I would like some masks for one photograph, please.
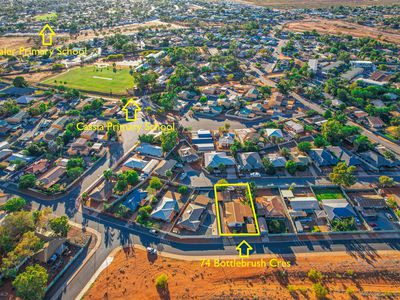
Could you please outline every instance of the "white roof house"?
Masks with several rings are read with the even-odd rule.
[[[266,133],[267,137],[270,137],[283,138],[283,134],[281,129],[277,129],[275,128],[269,129],[270,128],[266,129]]]
[[[317,199],[314,197],[296,197],[290,199],[290,204],[293,210],[320,210],[319,204]]]

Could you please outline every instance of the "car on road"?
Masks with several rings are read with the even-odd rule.
[[[393,219],[392,215],[388,213],[385,213],[385,215],[388,219],[392,221]]]
[[[185,172],[180,175],[180,180],[184,180],[186,178],[187,174]]]
[[[154,229],[153,229],[149,231],[151,232],[150,233],[154,234],[158,234],[158,231]]]
[[[361,224],[360,220],[356,217],[355,220],[355,222],[359,227]]]
[[[156,249],[151,247],[147,247],[146,249],[149,254],[155,254],[153,255],[157,254],[157,250]]]
[[[254,173],[250,173],[250,177],[254,177],[253,178],[257,177],[261,177],[261,174],[257,172],[252,172]]]

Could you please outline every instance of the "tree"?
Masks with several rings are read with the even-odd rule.
[[[171,179],[173,175],[173,172],[171,170],[167,170],[166,173],[167,178]]]
[[[26,268],[25,272],[19,274],[16,278],[12,283],[16,290],[16,295],[21,298],[25,300],[40,300],[44,298],[46,288],[48,279],[48,275],[46,269],[37,264]]]
[[[28,82],[26,81],[24,77],[20,76],[16,76],[18,77],[15,77],[13,81],[13,85],[16,87],[23,88],[28,86]]]
[[[356,230],[356,228],[355,221],[353,217],[349,217],[351,218],[347,218],[339,219],[335,218],[331,223],[332,227],[332,231],[341,231],[339,232],[348,231],[352,231]]]
[[[269,175],[274,175],[276,172],[275,168],[273,164],[269,158],[268,157],[264,157],[262,160],[263,165],[266,173]]]
[[[319,135],[317,135],[314,139],[314,146],[318,148],[322,148],[328,146],[329,144],[329,143],[323,136]]]
[[[226,166],[222,163],[219,163],[217,167],[219,170],[220,171],[222,172],[226,170]]]
[[[332,182],[339,185],[348,187],[351,186],[356,183],[356,178],[352,173],[356,170],[356,166],[350,166],[348,167],[345,162],[340,162],[333,168],[333,172],[329,174],[329,177]]]
[[[379,177],[379,184],[383,187],[390,187],[394,185],[394,179],[390,177],[383,175]]]
[[[280,151],[280,154],[287,159],[290,157],[290,151],[287,147],[283,147]]]
[[[179,186],[178,191],[178,192],[182,194],[186,194],[188,191],[188,187],[186,186]]]
[[[18,186],[20,189],[24,189],[31,188],[35,186],[36,179],[35,175],[31,174],[24,174],[26,175],[22,175],[19,180]]]
[[[152,179],[151,179],[149,184],[151,188],[157,190],[161,188],[162,187],[162,183],[160,179],[157,177],[152,177]]]
[[[314,293],[316,298],[319,299],[325,299],[328,294],[328,290],[320,283],[316,283],[312,285],[312,289]]]
[[[124,173],[126,177],[127,183],[132,186],[136,184],[139,180],[139,176],[136,171],[132,170],[128,170],[124,172]]]
[[[161,136],[161,146],[164,152],[169,152],[177,143],[178,137],[178,133],[175,131],[172,131],[168,132],[163,132]]]
[[[285,165],[286,170],[292,175],[296,173],[297,169],[297,165],[294,161],[290,160],[288,160]]]
[[[163,290],[167,289],[168,285],[168,276],[166,274],[162,274],[157,277],[155,283],[156,281],[156,287]]]
[[[323,274],[319,271],[315,269],[310,269],[308,273],[307,274],[308,278],[313,282],[318,282],[322,280],[323,278]]]
[[[342,131],[343,125],[338,121],[334,119],[330,119],[322,125],[322,134],[325,139],[332,144],[336,145],[340,144],[340,143],[342,139]]]
[[[310,142],[302,142],[298,143],[298,148],[301,152],[306,153],[309,151],[310,151],[311,147],[312,147]]]
[[[52,231],[53,229],[54,233],[60,236],[66,237],[71,227],[68,223],[68,219],[66,215],[58,217],[49,220],[49,225]]]
[[[110,181],[113,176],[113,171],[110,169],[105,170],[103,171],[103,175],[106,181]]]
[[[67,169],[67,174],[68,178],[72,181],[76,180],[84,171],[85,170],[81,167],[72,167],[74,168]]]
[[[6,202],[1,208],[5,211],[9,213],[19,211],[26,205],[26,201],[22,198],[18,197],[14,197],[6,201]]]
[[[371,143],[367,137],[363,135],[360,135],[355,139],[353,144],[357,151],[361,152],[366,151],[372,148],[373,147]]]
[[[383,155],[386,159],[394,161],[396,159],[396,155],[392,152],[387,150],[383,153]]]

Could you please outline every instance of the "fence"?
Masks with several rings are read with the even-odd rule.
[[[92,239],[92,236],[90,236],[88,240],[85,244],[76,254],[65,266],[50,283],[47,287],[45,292],[47,293],[58,280],[64,275],[66,271],[78,258],[89,245]]]

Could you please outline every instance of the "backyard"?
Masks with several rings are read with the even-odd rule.
[[[330,199],[343,199],[345,198],[343,194],[340,190],[341,189],[314,189],[314,192],[317,199],[319,201]]]

